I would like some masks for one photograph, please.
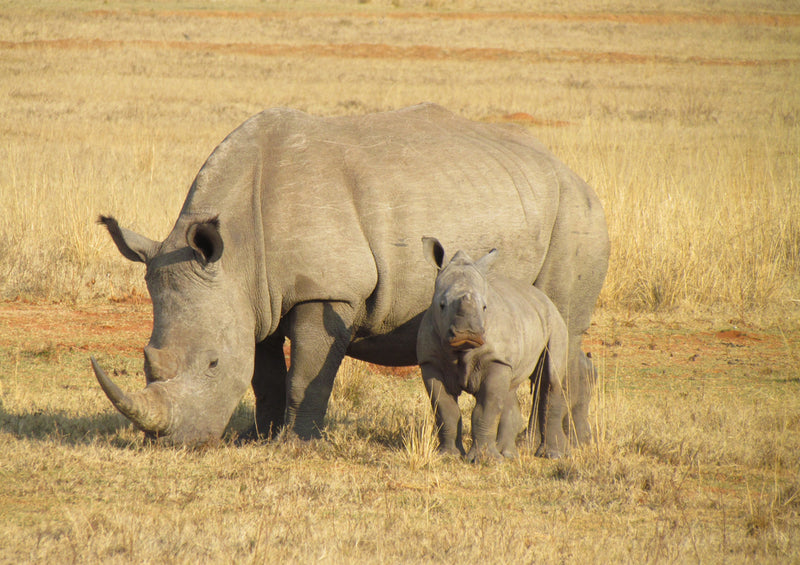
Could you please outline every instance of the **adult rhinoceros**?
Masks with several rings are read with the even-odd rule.
[[[435,276],[419,252],[420,237],[435,232],[444,245],[456,245],[477,257],[496,246],[503,252],[495,267],[501,274],[535,283],[557,306],[568,324],[570,337],[569,368],[593,378],[591,364],[581,350],[581,341],[607,270],[608,240],[603,208],[591,188],[521,129],[469,121],[426,103],[397,111],[353,117],[322,118],[287,109],[269,109],[245,121],[216,148],[196,176],[173,230],[161,243],[120,227],[112,217],[101,217],[123,257],[146,264],[145,278],[154,308],[153,334],[144,350],[146,389],[128,395],[118,388],[92,359],[96,377],[114,405],[138,427],[173,443],[200,443],[219,438],[249,383],[255,392],[257,430],[265,434],[285,426],[302,438],[319,436],[337,369],[345,355],[383,365],[415,365],[415,343],[419,322],[430,301]],[[576,417],[579,440],[590,437],[587,418]],[[286,337],[291,341],[291,367],[287,370],[282,348]]]

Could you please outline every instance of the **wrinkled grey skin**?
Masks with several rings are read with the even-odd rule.
[[[197,175],[171,233],[160,243],[120,227],[112,217],[101,218],[124,257],[146,264],[145,278],[153,301],[154,327],[145,355],[146,389],[130,394],[120,391],[95,362],[95,374],[116,407],[142,429],[172,443],[193,444],[218,439],[249,383],[255,392],[257,432],[267,435],[284,427],[301,438],[319,437],[336,372],[344,355],[384,365],[416,364],[415,338],[423,312],[428,307],[434,276],[415,245],[424,234],[437,233],[445,244],[456,241],[475,256],[487,252],[490,242],[505,250],[496,271],[535,284],[547,293],[565,316],[570,332],[570,363],[582,367],[580,344],[607,269],[608,239],[603,211],[594,191],[522,129],[469,121],[429,103],[397,111],[353,117],[321,118],[286,109],[269,109],[247,120],[216,148]],[[287,370],[282,348],[286,338],[291,340],[291,367]]]
[[[538,437],[537,455],[554,458],[562,456],[567,448],[564,421],[568,418],[563,387],[566,375],[568,332],[560,313],[543,292],[528,283],[516,281],[492,272],[490,268],[499,253],[494,249],[475,262],[461,250],[448,261],[443,247],[436,238],[423,238],[425,257],[438,269],[432,301],[421,322],[417,343],[417,353],[423,380],[435,413],[441,453],[463,454],[462,419],[457,399],[463,391],[475,396],[476,404],[472,412],[472,445],[465,458],[470,462],[483,455],[496,458],[517,456],[516,439],[522,428],[522,417],[517,396],[517,388],[527,380],[536,395],[527,430]]]

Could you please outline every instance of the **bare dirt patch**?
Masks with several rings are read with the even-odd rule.
[[[141,350],[146,343],[152,326],[152,316],[150,303],[109,303],[87,306],[71,306],[60,304],[17,302],[0,302],[0,348],[15,348],[23,351],[46,347],[69,350],[82,350],[94,353],[100,352],[110,354],[131,354]]]
[[[645,371],[647,378],[660,386],[675,379],[721,378],[734,376],[751,382],[777,375],[794,374],[795,356],[800,349],[800,329],[794,328],[770,331],[752,328],[735,328],[709,329],[707,322],[688,321],[679,323],[643,318],[621,322],[605,313],[593,324],[585,341],[585,347],[605,370],[626,373]],[[0,347],[25,351],[47,347],[63,350],[137,357],[148,341],[152,326],[152,309],[148,301],[102,303],[77,306],[16,301],[0,303]],[[416,367],[386,367],[368,365],[371,371],[404,379],[416,377]],[[288,345],[285,353],[289,361]]]
[[[370,12],[303,12],[299,14],[295,12],[264,12],[209,10],[165,10],[161,11],[148,12],[152,17],[161,18],[190,17],[195,18],[256,19],[283,19],[299,17],[324,18],[337,17],[360,18],[417,19],[479,20],[510,20],[576,22],[609,22],[648,25],[698,24],[713,25],[753,25],[783,27],[800,25],[800,14],[767,14],[745,13],[711,14],[689,13],[619,14],[607,13],[548,13],[526,12],[421,12],[402,11],[374,13]],[[103,10],[96,10],[89,13],[93,15],[103,17],[119,14],[119,11]]]
[[[106,303],[78,306],[17,301],[0,303],[0,350],[5,349],[34,352],[47,350],[68,351],[85,351],[87,355],[100,353],[108,355],[138,356],[148,341],[152,327],[152,308],[150,300],[135,294],[132,300],[116,300]],[[371,371],[400,378],[411,378],[416,376],[416,366],[404,367],[389,367],[367,364]],[[286,361],[290,363],[290,351],[288,343],[285,348]]]
[[[630,53],[626,52],[558,49],[540,51],[497,48],[456,48],[421,45],[402,46],[374,43],[312,44],[308,45],[244,43],[221,43],[194,41],[119,40],[68,38],[63,39],[20,41],[0,41],[0,49],[46,49],[98,51],[114,48],[135,48],[159,50],[165,49],[194,52],[258,56],[263,57],[331,57],[347,59],[370,59],[444,61],[519,61],[523,63],[657,64],[691,64],[703,66],[730,66],[753,67],[800,64],[800,58],[741,59],[721,57],[702,57],[698,56],[680,57],[668,55]]]
[[[756,386],[797,381],[800,346],[800,330],[794,327],[756,328],[733,321],[729,322],[713,322],[687,319],[676,323],[642,316],[632,321],[620,321],[601,313],[598,321],[593,324],[584,343],[584,348],[590,352],[609,378],[616,374],[623,385],[646,391],[689,384],[693,387],[729,388],[739,386]]]
[[[483,121],[494,122],[500,122],[517,123],[523,125],[528,125],[552,127],[564,127],[574,124],[568,121],[546,119],[537,117],[525,112],[515,112],[515,113],[486,117]]]

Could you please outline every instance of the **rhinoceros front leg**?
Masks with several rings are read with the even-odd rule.
[[[289,313],[288,336],[291,341],[291,364],[287,379],[286,427],[303,440],[320,437],[335,377],[352,336],[352,307],[342,302],[309,302],[296,305]]]
[[[276,333],[256,345],[254,370],[252,385],[255,397],[255,428],[251,435],[255,437],[272,437],[283,428],[285,419],[286,401],[286,388],[287,368],[283,348],[285,339],[282,334]]]
[[[487,369],[482,383],[476,397],[476,404],[472,413],[472,445],[466,457],[467,461],[472,462],[484,455],[498,459],[503,458],[497,447],[498,426],[509,391],[511,380],[511,367],[497,363],[491,363]]]
[[[422,377],[435,415],[435,419],[438,432],[439,444],[438,451],[442,454],[448,454],[461,456],[465,454],[463,443],[462,430],[463,426],[461,413],[456,396],[448,392],[444,384],[441,372],[429,363],[423,363],[421,367]]]

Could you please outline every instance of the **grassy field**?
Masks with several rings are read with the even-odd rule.
[[[800,245],[800,74],[800,16],[746,12],[720,4],[711,17],[691,5],[666,15],[630,13],[630,9],[588,4],[577,10],[564,3],[560,13],[478,12],[463,3],[433,2],[439,9],[401,2],[401,9],[378,3],[281,4],[268,10],[256,2],[205,12],[164,4],[109,11],[105,4],[87,2],[60,9],[5,7],[0,40],[2,86],[0,198],[6,211],[0,222],[0,297],[87,300],[144,291],[139,270],[123,264],[93,218],[106,211],[153,238],[167,235],[194,175],[216,144],[244,119],[268,106],[289,106],[321,114],[362,113],[433,100],[472,119],[517,121],[527,126],[597,190],[606,207],[613,243],[611,268],[601,304],[638,310],[723,305],[742,310],[782,309],[800,296],[798,252]]]
[[[84,308],[63,305],[0,303],[0,514],[0,561],[153,562],[388,562],[513,563],[608,562],[795,563],[800,559],[800,331],[756,328],[715,330],[712,321],[599,313],[587,340],[602,370],[593,413],[598,442],[559,461],[537,459],[524,447],[518,461],[472,465],[434,455],[428,403],[417,371],[394,375],[347,360],[338,377],[324,440],[312,443],[235,444],[236,434],[252,423],[252,400],[246,399],[237,410],[222,445],[195,452],[150,445],[112,409],[86,369],[89,350],[115,369],[115,379],[130,390],[142,387],[141,348],[150,330],[149,304],[97,304]]]
[[[800,13],[793,2],[684,1],[660,12],[610,0],[538,3],[501,0],[490,11],[466,0],[215,2],[114,3],[70,2],[0,2],[0,299],[0,561],[217,562],[740,562],[800,563]],[[595,187],[606,209],[613,244],[610,271],[586,345],[600,363],[601,378],[592,410],[598,442],[560,461],[540,461],[524,448],[518,461],[474,466],[434,456],[424,390],[415,371],[391,373],[353,362],[342,367],[323,442],[237,445],[236,436],[252,419],[252,399],[243,400],[221,445],[197,452],[150,446],[114,412],[90,375],[86,357],[95,353],[128,390],[143,386],[141,355],[152,322],[140,268],[123,260],[94,219],[110,212],[126,225],[157,239],[168,234],[195,173],[219,141],[245,118],[269,106],[290,106],[321,115],[348,114],[396,108],[425,100],[436,102],[472,119],[521,123]]]

